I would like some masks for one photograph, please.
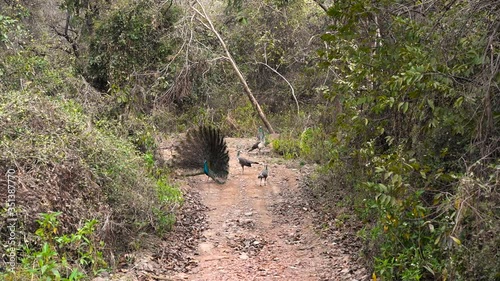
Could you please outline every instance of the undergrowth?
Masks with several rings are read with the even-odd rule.
[[[91,276],[99,273],[107,268],[107,264],[104,260],[102,250],[104,247],[104,243],[98,240],[95,230],[98,221],[94,219],[87,221],[73,233],[63,234],[59,233],[60,222],[58,218],[62,213],[59,212],[55,213],[44,213],[40,214],[40,218],[37,222],[39,226],[35,233],[37,239],[19,249],[11,248],[10,250],[21,256],[20,263],[10,263],[6,273],[0,273],[2,280],[10,281],[17,280],[59,280],[63,281],[84,280]]]
[[[101,223],[95,225],[99,239],[110,246],[107,251],[122,251],[128,248],[132,241],[139,240],[139,233],[153,231],[160,235],[171,228],[175,222],[175,211],[183,202],[182,196],[178,188],[169,182],[166,172],[156,165],[154,158],[149,150],[152,146],[148,136],[143,140],[129,141],[93,125],[79,104],[70,100],[51,98],[44,95],[28,92],[10,92],[0,97],[0,170],[14,169],[18,175],[16,185],[23,186],[23,193],[17,197],[17,216],[24,219],[18,229],[30,242],[35,240],[37,214],[54,211],[63,213],[58,218],[60,222],[57,233],[68,234],[77,231],[81,222],[95,219]],[[2,221],[1,225],[0,239],[6,241],[8,234],[4,227],[6,222]],[[6,189],[0,192],[1,198],[7,198]],[[145,153],[137,152],[141,146],[147,149]],[[34,256],[33,251],[27,256]],[[45,249],[50,252],[55,249]]]
[[[384,280],[498,280],[500,271],[495,261],[498,257],[496,233],[499,229],[493,222],[498,219],[498,213],[493,206],[499,199],[495,187],[498,182],[499,161],[482,160],[468,166],[463,170],[444,170],[446,163],[426,162],[413,156],[400,145],[393,145],[388,149],[381,151],[377,139],[366,142],[358,149],[346,146],[345,140],[361,143],[356,139],[340,139],[335,136],[325,136],[319,128],[307,128],[299,134],[283,134],[272,142],[273,150],[287,158],[319,163],[317,170],[306,180],[317,206],[334,222],[333,227],[343,230],[346,223],[357,225],[356,220],[365,226],[356,233],[364,244],[361,252],[366,260],[366,264],[376,278]],[[479,255],[487,258],[480,260]]]

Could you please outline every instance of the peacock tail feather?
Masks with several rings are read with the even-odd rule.
[[[229,156],[225,140],[219,129],[211,126],[199,126],[198,128],[189,130],[184,139],[179,142],[175,149],[174,164],[177,168],[182,169],[186,171],[185,176],[205,174],[218,183],[224,183],[228,177],[229,169]]]

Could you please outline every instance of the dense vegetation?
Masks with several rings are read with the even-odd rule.
[[[337,206],[354,206],[340,218],[361,221],[365,226],[358,234],[365,242],[364,257],[376,280],[500,280],[499,226],[500,118],[500,2],[488,0],[431,2],[349,0],[345,1],[267,0],[259,1],[228,1],[222,5],[212,4],[208,13],[256,98],[280,136],[272,142],[276,152],[305,163],[317,163],[319,167],[307,186],[319,197],[325,212],[336,213]],[[17,224],[29,243],[17,252],[20,265],[14,275],[1,276],[13,280],[25,277],[77,280],[90,276],[107,267],[112,252],[127,251],[141,247],[140,235],[159,237],[175,222],[175,209],[183,200],[179,190],[169,182],[169,171],[158,155],[161,138],[200,123],[215,123],[230,136],[251,136],[261,123],[216,37],[188,3],[150,0],[68,0],[60,1],[2,1],[0,9],[0,171],[16,170],[17,180],[16,214],[22,223]],[[9,233],[6,222],[1,222],[0,239],[7,242]],[[12,211],[7,205],[0,214],[7,219]],[[8,190],[1,188],[2,202]]]

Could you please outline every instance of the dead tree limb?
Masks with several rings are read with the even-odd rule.
[[[215,34],[219,41],[225,53],[227,58],[231,64],[242,84],[246,94],[266,127],[268,129],[269,133],[274,134],[275,132],[254,96],[244,77],[232,56],[225,42],[214,26],[203,6],[198,0],[196,0],[196,4],[200,7],[201,11],[193,5],[191,7],[200,17],[207,22],[200,21],[204,26]]]
[[[312,0],[319,5],[321,9],[325,11],[326,13],[328,10],[328,8],[322,3],[318,0]]]
[[[260,62],[256,62],[256,63],[261,64],[267,67],[272,71],[282,78],[289,86],[291,90],[291,93],[295,101],[297,108],[297,114],[301,113],[300,112],[299,104],[297,99],[295,93],[294,89],[290,82],[281,74],[275,69],[268,65],[268,64]]]

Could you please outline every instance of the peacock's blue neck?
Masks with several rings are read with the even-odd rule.
[[[205,174],[208,175],[209,175],[209,165],[207,161],[205,159],[204,161],[204,165],[203,169]]]

